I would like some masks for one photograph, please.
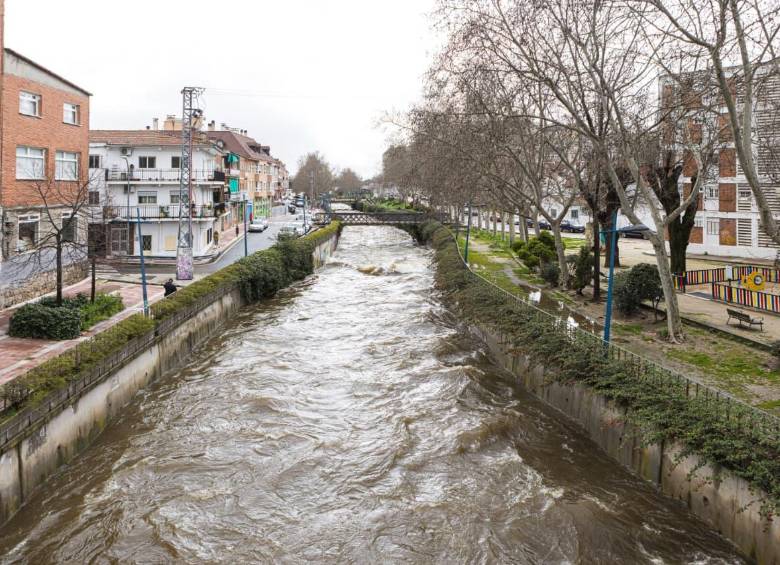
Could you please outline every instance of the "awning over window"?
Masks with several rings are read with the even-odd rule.
[[[239,180],[237,179],[233,178],[229,179],[229,185],[230,193],[237,193],[239,190]]]

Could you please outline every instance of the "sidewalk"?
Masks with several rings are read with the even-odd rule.
[[[143,312],[142,287],[134,283],[97,281],[97,292],[117,294],[121,296],[126,308],[111,318],[97,324],[76,339],[63,341],[14,338],[7,335],[10,317],[21,304],[8,309],[0,310],[0,358],[2,362],[0,369],[0,384],[7,382],[49,359],[59,355],[76,344],[89,338],[135,313]],[[73,296],[79,293],[90,294],[91,283],[88,278],[65,289],[64,295]],[[148,300],[150,304],[160,299],[164,294],[164,289],[157,285],[148,285]]]

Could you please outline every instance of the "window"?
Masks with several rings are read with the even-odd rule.
[[[697,228],[703,228],[704,226],[704,219],[698,216],[694,218],[694,227]]]
[[[179,156],[172,156],[171,159],[171,168],[174,169],[180,169],[181,167],[181,157]]]
[[[179,189],[175,189],[170,191],[170,195],[169,200],[170,204],[179,204],[183,202],[186,204],[189,196],[186,190],[183,194],[183,198],[180,198],[180,193]]]
[[[156,157],[152,156],[139,156],[139,168],[144,169],[152,169],[156,168]]]
[[[97,169],[101,168],[101,156],[99,155],[89,155],[89,168],[92,169]]]
[[[22,146],[18,146],[16,150],[16,179],[40,179],[44,178],[45,168],[45,149]]]
[[[62,227],[61,236],[63,241],[68,242],[76,242],[77,217],[73,217],[71,212],[63,212],[62,217]]]
[[[18,233],[17,250],[21,252],[32,249],[38,244],[38,233],[40,216],[36,214],[30,214],[28,215],[20,215],[18,218]]]
[[[63,103],[63,122],[67,124],[79,125],[80,121],[80,106],[78,105],[67,103]]]
[[[157,191],[138,191],[138,204],[157,204]]]
[[[719,185],[717,184],[706,185],[705,196],[706,199],[712,199],[716,200],[719,199]]]
[[[100,196],[99,191],[89,191],[88,194],[88,203],[91,205],[99,205],[100,203]]]
[[[749,186],[747,187],[740,185],[739,187],[738,194],[738,198],[743,199],[750,199],[752,195],[752,192]]]
[[[30,116],[41,117],[41,95],[21,91],[19,94],[19,113]]]
[[[152,250],[152,236],[150,235],[142,235],[142,250],[145,252],[151,252]]]
[[[579,218],[579,210],[577,209],[571,209],[570,212],[570,218],[573,220],[578,220]]]
[[[78,153],[61,151],[57,151],[55,158],[55,180],[73,181],[78,179],[78,165],[79,157]]]
[[[707,219],[707,235],[719,235],[719,219]]]
[[[553,217],[557,217],[557,209],[553,208],[551,209],[550,210],[550,215]]]

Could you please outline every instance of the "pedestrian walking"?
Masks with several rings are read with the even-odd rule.
[[[178,287],[174,284],[173,279],[168,279],[164,285],[163,285],[165,290],[164,295],[166,297],[176,292]]]

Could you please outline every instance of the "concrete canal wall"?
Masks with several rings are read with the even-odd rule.
[[[0,525],[13,516],[42,484],[63,465],[72,460],[92,442],[135,396],[137,392],[162,375],[179,367],[190,358],[196,347],[211,336],[240,309],[246,305],[239,290],[236,289],[219,297],[164,335],[151,341],[149,345],[99,382],[91,386],[45,420],[25,426],[13,441],[7,443],[0,454]],[[315,267],[321,267],[334,251],[338,242],[338,233],[319,243],[313,253]]]
[[[581,384],[563,384],[554,381],[543,366],[532,364],[528,356],[509,351],[502,336],[483,328],[475,329],[488,346],[495,360],[514,375],[518,384],[580,425],[593,441],[617,461],[639,476],[655,484],[661,492],[682,502],[689,510],[731,541],[747,556],[761,564],[780,565],[780,518],[770,519],[760,516],[760,495],[751,491],[748,482],[724,469],[705,464],[696,455],[681,456],[683,446],[663,444],[643,445],[639,438],[640,434],[624,418],[625,412],[610,401]]]

